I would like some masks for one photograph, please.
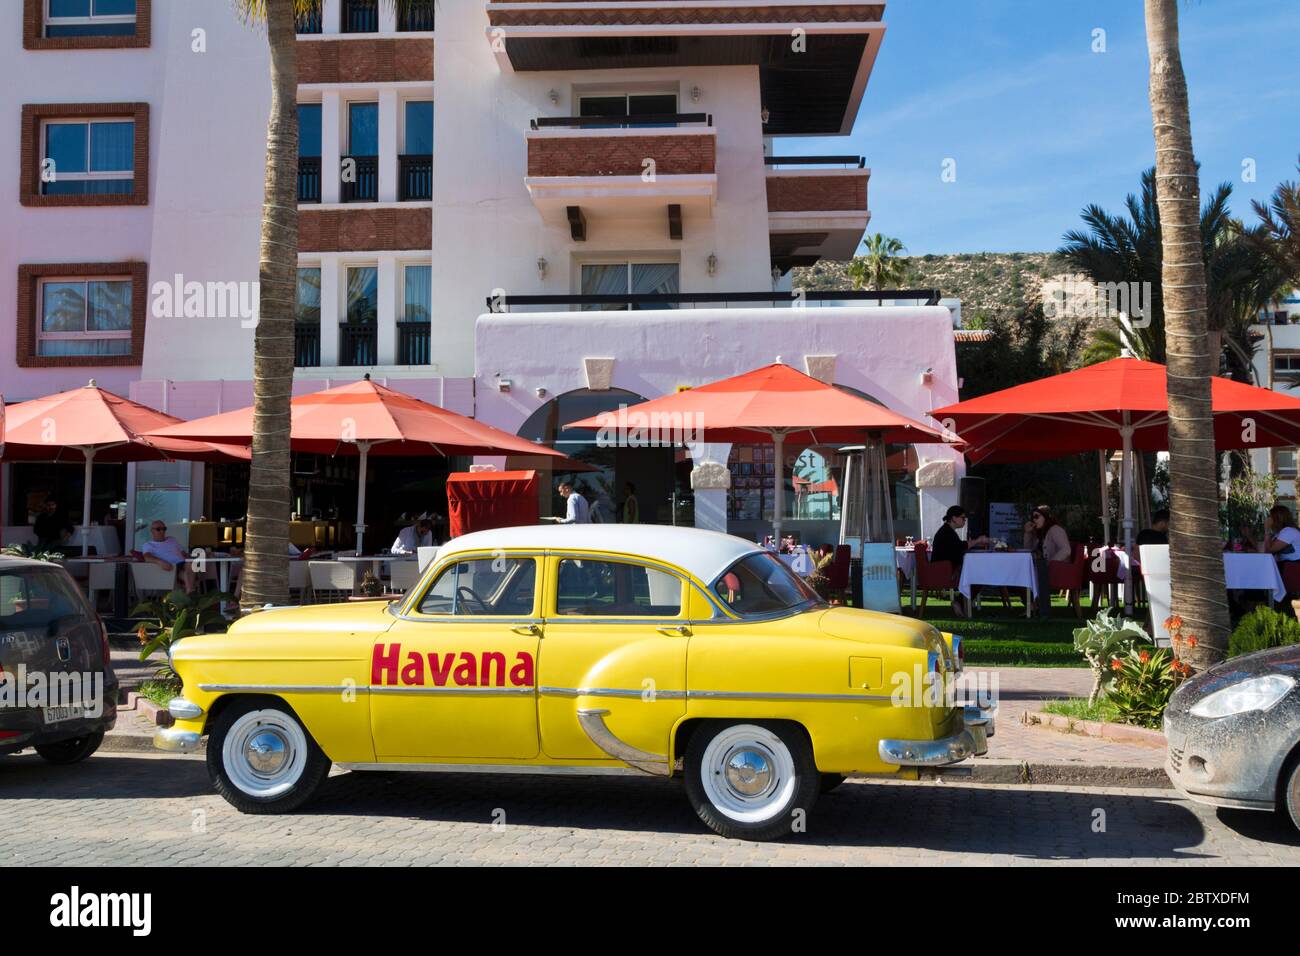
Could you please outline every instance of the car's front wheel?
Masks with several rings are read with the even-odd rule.
[[[36,752],[49,763],[57,765],[68,765],[84,760],[96,752],[104,738],[103,732],[96,732],[84,736],[49,744],[35,746]]]
[[[802,728],[781,722],[762,723],[710,721],[693,734],[685,758],[685,783],[688,797],[703,823],[724,837],[762,841],[805,830],[807,817],[818,795],[822,780],[814,763],[812,748]]]
[[[1279,810],[1284,805],[1293,825],[1300,831],[1300,752],[1290,761],[1288,773],[1284,771],[1282,782],[1281,804]]]
[[[207,764],[213,784],[221,796],[242,812],[263,814],[289,812],[303,805],[314,793],[329,773],[331,762],[288,706],[281,701],[270,699],[251,699],[236,703],[220,713],[215,722],[207,749]]]

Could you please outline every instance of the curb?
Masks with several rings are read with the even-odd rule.
[[[189,756],[205,756],[207,738],[201,741],[199,747],[190,754],[176,754],[160,750],[154,746],[152,736],[138,733],[112,732],[106,734],[98,752],[117,753],[140,753],[178,757]]]
[[[1101,787],[1126,787],[1172,789],[1172,784],[1163,768],[1131,765],[1115,765],[1072,763],[1057,764],[1000,759],[977,758],[972,765],[970,777],[964,778],[966,782],[984,784],[1072,785]]]
[[[1163,749],[1167,748],[1167,739],[1160,731],[1108,722],[1075,719],[1062,715],[1040,712],[1024,711],[1020,722],[1026,726],[1039,726],[1066,733],[1072,733],[1115,742]]]

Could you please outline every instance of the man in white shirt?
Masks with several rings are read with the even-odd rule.
[[[175,569],[187,593],[193,592],[195,585],[195,573],[188,563],[187,556],[175,538],[167,535],[167,526],[161,520],[154,520],[150,527],[150,539],[141,546],[140,551],[145,561],[156,565],[167,571]]]
[[[584,496],[577,492],[571,482],[562,482],[558,488],[559,494],[567,500],[566,514],[565,518],[550,518],[557,523],[580,524],[590,523],[589,506]]]
[[[419,519],[414,525],[402,528],[389,551],[394,554],[410,554],[417,553],[417,549],[422,546],[430,546],[434,545],[432,520],[427,519]]]

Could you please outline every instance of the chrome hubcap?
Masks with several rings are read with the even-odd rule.
[[[744,749],[735,752],[729,758],[725,767],[725,776],[729,787],[738,794],[745,796],[756,796],[766,791],[772,781],[772,768],[763,754],[751,749]]]
[[[289,748],[284,738],[275,730],[265,729],[250,737],[245,747],[245,758],[252,769],[257,773],[265,775],[273,775],[283,768],[289,753]]]

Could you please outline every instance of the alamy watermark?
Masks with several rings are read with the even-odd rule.
[[[1046,318],[1087,318],[1096,317],[1113,318],[1125,322],[1133,328],[1146,328],[1151,324],[1153,296],[1152,282],[1119,282],[1097,283],[1081,278],[1067,278],[1049,286],[1043,302]]]
[[[259,312],[260,286],[258,281],[186,281],[184,274],[177,273],[171,281],[161,280],[151,286],[151,313],[154,318],[239,318],[242,328],[256,328]]]
[[[701,413],[685,412],[646,412],[629,409],[628,405],[620,405],[617,410],[600,413],[597,417],[597,429],[596,442],[599,447],[622,448],[678,447],[704,440],[704,417]]]

